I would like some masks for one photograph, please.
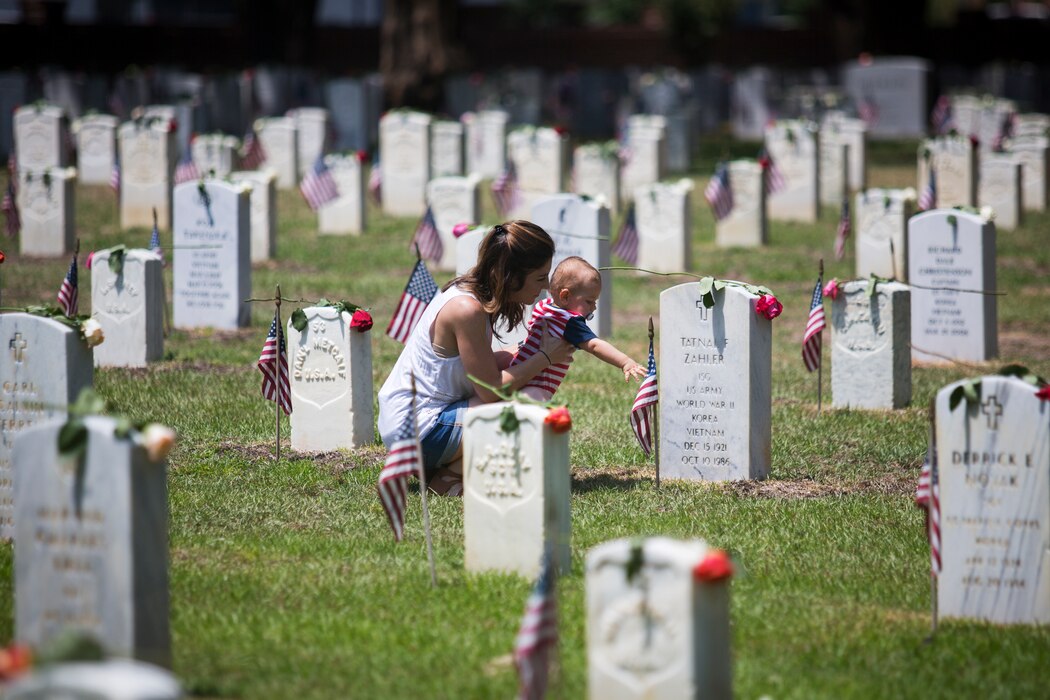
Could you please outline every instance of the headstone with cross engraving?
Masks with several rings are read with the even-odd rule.
[[[1023,206],[1022,202],[1023,190],[1022,174],[1023,168],[1021,160],[1013,154],[988,152],[980,155],[980,172],[978,194],[978,203],[980,207],[990,207],[993,211],[997,230],[1013,231],[1021,224],[1023,217]]]
[[[639,187],[634,192],[635,219],[638,237],[638,267],[657,272],[680,272],[691,270],[692,248],[691,196],[694,184],[688,177],[675,182],[656,183]]]
[[[998,355],[997,314],[996,279],[996,231],[994,223],[981,216],[957,210],[938,209],[913,216],[908,223],[908,281],[914,285],[911,295],[912,361],[941,362],[955,360],[984,362]]]
[[[549,548],[556,568],[563,573],[570,571],[570,500],[569,433],[557,433],[544,422],[549,410],[540,406],[511,403],[492,403],[468,409],[463,428],[464,507],[465,563],[467,570],[473,572],[494,570],[516,573],[531,579],[539,575],[545,551]],[[510,411],[516,419],[509,422],[502,416]]]
[[[32,104],[19,107],[15,110],[14,120],[15,151],[18,171],[25,169],[40,172],[48,168],[56,169],[65,167],[68,163],[68,155],[66,145],[67,124],[62,109],[54,105],[42,104]]]
[[[534,205],[541,200],[564,191],[564,184],[568,158],[567,141],[557,130],[550,128],[521,127],[511,132],[507,138],[507,152],[516,169],[520,193],[516,210],[510,213],[509,218],[527,218]]]
[[[250,303],[246,302],[251,290],[249,188],[242,184],[232,184],[216,180],[182,183],[175,188],[175,220],[173,266],[173,323],[178,328],[211,327],[221,329],[234,329],[248,325],[250,321]]]
[[[624,154],[624,162],[621,169],[621,191],[625,197],[632,197],[638,187],[658,182],[664,177],[667,171],[667,126],[665,117],[657,115],[633,115],[627,121]]]
[[[818,139],[816,125],[806,121],[787,120],[774,122],[765,128],[765,145],[771,158],[782,175],[785,183],[783,189],[768,195],[768,207],[769,217],[774,220],[803,222],[810,223],[817,221],[820,213],[820,169],[821,161],[817,145]]]
[[[940,510],[940,555],[943,568],[937,578],[938,611],[941,617],[979,620],[1000,624],[1050,624],[1050,419],[1050,402],[1037,399],[1035,386],[1017,378],[993,375],[979,378],[979,393],[974,402],[963,400],[952,410],[951,397],[967,380],[946,386],[937,393],[935,450]]]
[[[82,418],[87,433],[85,451],[81,459],[60,455],[57,439],[64,421],[51,421],[26,431],[16,439],[13,454],[16,500],[15,547],[15,638],[34,647],[46,646],[68,633],[87,634],[96,639],[108,654],[169,666],[171,661],[168,611],[167,538],[168,514],[165,459],[151,460],[141,434],[136,431],[124,436],[117,435],[117,421],[111,417],[89,416]]]
[[[203,175],[210,175],[217,178],[226,178],[235,168],[238,157],[237,153],[240,143],[238,139],[232,136],[221,134],[202,134],[195,137],[191,143],[191,151],[192,159],[199,172]]]
[[[731,639],[728,578],[707,581],[695,573],[712,550],[703,540],[683,541],[651,536],[642,540],[622,539],[605,542],[591,549],[586,555],[586,602],[588,697],[597,700],[652,700],[690,698],[719,699],[732,697]]]
[[[658,365],[660,393],[659,457],[661,473],[667,478],[716,481],[764,478],[769,472],[771,441],[771,376],[772,322],[754,310],[759,297],[735,285],[713,292],[715,306],[706,308],[696,282],[665,289],[660,296],[660,316],[661,322]]]
[[[256,120],[254,124],[254,130],[265,154],[265,166],[277,174],[277,187],[281,189],[295,189],[299,179],[299,155],[297,145],[297,132],[295,120],[289,117],[269,117]]]
[[[766,192],[762,167],[756,160],[734,160],[727,164],[733,200],[733,207],[728,216],[716,222],[716,244],[720,247],[760,247],[768,242],[768,224]]]
[[[170,231],[172,220],[172,190],[176,153],[176,138],[169,121],[161,120],[147,121],[141,120],[123,123],[118,131],[120,162],[120,226],[125,229],[136,226],[152,227],[154,208],[157,213],[159,228]]]
[[[36,256],[55,256],[65,254],[73,249],[75,233],[75,194],[76,172],[75,168],[51,168],[40,170],[23,168],[18,171],[18,186],[17,197],[22,219],[22,228],[20,236],[20,250],[23,255]]]
[[[915,189],[883,189],[873,188],[856,193],[854,212],[855,242],[856,277],[868,277],[872,274],[889,279],[907,281],[907,222],[915,212],[917,204]]]
[[[116,152],[116,131],[119,123],[116,116],[102,114],[84,115],[72,125],[77,145],[77,169],[79,182],[83,184],[108,184],[111,180]]]
[[[325,162],[337,186],[339,196],[321,207],[318,211],[318,234],[343,235],[347,234],[358,235],[364,231],[366,222],[364,165],[357,154],[344,155],[330,154],[325,157]]]
[[[94,349],[95,366],[145,367],[148,362],[160,360],[163,355],[163,320],[166,300],[162,274],[162,261],[153,251],[131,248],[124,253],[122,262],[116,270],[109,264],[113,253],[110,249],[94,253],[91,271],[92,315],[102,327],[106,341]]]
[[[296,133],[296,143],[299,179],[314,166],[315,162],[327,152],[329,132],[329,113],[327,109],[316,107],[302,107],[297,109],[289,110],[286,116],[292,119],[295,125]]]
[[[443,248],[442,256],[434,265],[435,270],[452,271],[456,266],[456,244],[453,230],[456,225],[463,223],[472,224],[480,219],[481,208],[480,197],[480,180],[475,174],[466,177],[454,176],[438,177],[431,180],[427,185],[427,201],[431,209]]]
[[[463,142],[463,123],[456,121],[434,121],[431,126],[431,146],[432,178],[448,176],[460,176],[464,174]]]
[[[573,165],[573,192],[594,199],[601,197],[613,213],[619,211],[621,202],[620,181],[620,164],[617,145],[613,141],[608,144],[588,144],[577,147],[574,152]]]
[[[466,128],[466,148],[467,172],[478,175],[483,178],[497,178],[506,168],[506,131],[508,114],[501,110],[483,110],[476,113],[467,113],[461,118]]]
[[[385,114],[380,121],[380,152],[382,175],[382,186],[381,195],[383,212],[395,216],[422,216],[425,210],[425,200],[426,186],[431,176],[430,115],[407,110],[393,110]]]
[[[978,168],[977,148],[969,138],[958,136],[943,136],[933,139],[928,139],[921,143],[918,150],[918,192],[929,184],[929,173],[932,166],[936,187],[936,205],[944,208],[956,206],[975,206],[977,202]]]
[[[830,317],[832,406],[877,409],[898,409],[908,405],[912,396],[910,331],[910,293],[907,286],[896,282],[878,282],[874,293],[869,295],[871,280],[855,280],[839,284],[838,297],[832,300]]]
[[[339,449],[352,449],[373,442],[373,394],[371,334],[350,327],[352,315],[329,307],[310,307],[303,309],[307,325],[300,333],[289,318],[287,331],[291,394],[294,411],[291,416],[291,446],[295,451],[329,451]]]
[[[276,254],[277,215],[276,172],[267,168],[262,170],[231,172],[229,180],[234,183],[243,183],[251,188],[250,199],[250,258],[253,263],[272,259]]]
[[[49,420],[65,420],[66,406],[74,401],[82,390],[93,385],[93,366],[92,353],[77,331],[62,323],[50,319],[23,313],[0,313],[0,439],[0,537],[13,538],[14,510],[13,473],[11,453],[15,438],[25,430]]]

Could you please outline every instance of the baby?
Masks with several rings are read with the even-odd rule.
[[[535,305],[530,319],[528,336],[511,362],[512,367],[541,351],[540,346],[541,319],[545,320],[548,332],[622,370],[626,382],[633,376],[643,380],[647,370],[608,342],[598,338],[585,321],[593,316],[602,287],[600,272],[581,257],[573,256],[565,259],[554,269],[549,286],[550,297],[542,300]],[[569,364],[550,365],[523,387],[522,393],[535,400],[546,401],[552,397],[567,374]]]

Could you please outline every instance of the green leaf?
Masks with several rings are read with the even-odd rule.
[[[106,412],[106,401],[96,394],[92,388],[89,387],[82,390],[75,401],[69,408],[69,413],[79,417],[96,414],[101,414]]]
[[[328,298],[322,297],[317,302],[316,306],[321,307],[328,307],[334,304],[327,299]]]
[[[1020,378],[1029,373],[1028,368],[1022,365],[1014,363],[1005,366],[1000,369],[998,373],[1003,376],[1012,376]]]
[[[644,564],[644,556],[643,551],[644,540],[641,538],[634,538],[631,542],[629,553],[629,557],[625,567],[626,579],[630,583],[641,570]]]
[[[727,284],[725,280],[715,280],[713,287],[715,291],[721,291],[726,288]]]
[[[947,221],[953,228],[957,226],[957,220],[956,215],[952,214],[947,216]]]
[[[709,292],[702,296],[702,301],[706,309],[707,308],[712,308],[715,304],[714,295]]]
[[[506,433],[517,433],[520,422],[516,415],[513,405],[508,405],[503,408],[500,417],[500,431]]]
[[[712,276],[707,276],[702,278],[699,282],[699,291],[702,296],[709,295],[713,287],[714,279]]]
[[[298,332],[302,333],[306,328],[308,324],[307,318],[305,313],[300,307],[291,313],[290,321],[292,325]]]
[[[757,293],[760,295],[772,295],[773,293],[771,289],[765,286],[757,286]]]
[[[114,435],[119,438],[127,438],[130,434],[134,426],[128,418],[124,416],[120,416],[115,419]]]
[[[869,283],[867,289],[867,297],[874,297],[879,279],[873,272],[869,279]]]
[[[744,287],[747,292],[753,295],[760,295],[760,290],[756,285],[750,284],[745,284]]]
[[[963,384],[963,392],[968,403],[976,403],[980,401],[980,380],[970,380]]]
[[[109,249],[108,265],[111,271],[118,276],[122,275],[125,259],[126,249],[126,245],[121,244]]]
[[[964,386],[957,386],[951,393],[949,397],[949,408],[952,412],[957,407],[964,397]]]
[[[78,457],[83,454],[86,448],[88,436],[87,427],[79,417],[72,417],[62,427],[59,432],[57,441],[59,453],[64,456],[71,457]]]

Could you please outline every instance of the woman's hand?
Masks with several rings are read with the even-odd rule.
[[[541,325],[540,350],[548,357],[551,364],[561,364],[570,362],[574,353],[575,349],[572,345],[561,338],[556,337],[548,331],[546,318],[540,318]]]

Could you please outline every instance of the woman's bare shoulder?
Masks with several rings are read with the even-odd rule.
[[[487,315],[479,301],[472,296],[468,295],[462,295],[449,300],[439,314],[460,323],[487,319]]]

